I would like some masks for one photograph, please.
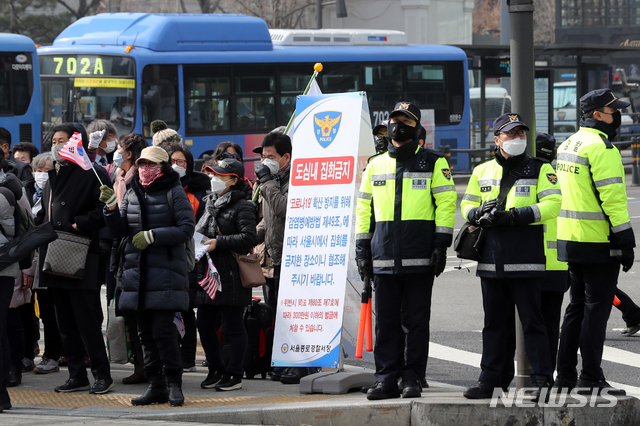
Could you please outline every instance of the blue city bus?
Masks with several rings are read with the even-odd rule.
[[[260,144],[265,134],[277,126],[286,124],[295,108],[295,97],[303,92],[318,61],[325,67],[316,80],[324,94],[366,90],[373,126],[385,119],[398,100],[409,100],[424,110],[433,110],[435,129],[434,147],[469,148],[470,127],[467,66],[467,57],[461,49],[449,46],[408,44],[404,33],[396,31],[348,30],[269,30],[263,19],[241,15],[211,15],[115,13],[81,18],[58,35],[52,46],[39,48],[45,128],[63,121],[87,122],[99,118],[108,119],[115,123],[120,133],[137,132],[151,139],[150,122],[161,119],[178,132],[197,158],[213,150],[222,141],[233,141],[243,147],[246,157],[252,157],[251,149]],[[464,154],[450,158],[455,171],[469,170],[468,156]]]
[[[6,128],[12,134],[12,143],[25,142],[32,142],[39,147],[42,139],[42,103],[40,93],[40,82],[36,46],[32,40],[25,36],[14,34],[0,33],[0,127]]]

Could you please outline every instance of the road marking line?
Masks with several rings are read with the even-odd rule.
[[[429,342],[429,357],[471,366],[476,368],[480,368],[481,354],[470,352],[442,345],[434,342]],[[640,354],[604,346],[603,360],[609,361],[631,366],[637,368],[640,364]],[[640,397],[640,387],[638,387],[616,382],[608,381],[612,386],[625,389],[628,395]]]

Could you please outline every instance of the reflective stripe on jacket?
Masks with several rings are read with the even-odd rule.
[[[390,151],[373,158],[364,171],[357,200],[356,223],[356,257],[372,258],[375,274],[417,273],[430,270],[430,258],[434,247],[446,247],[451,246],[457,197],[449,166],[445,158],[437,152],[420,148],[415,141],[397,149],[390,145]]]
[[[628,213],[624,171],[620,153],[608,140],[605,132],[589,127],[581,127],[579,131],[566,140],[558,149],[557,164],[558,179],[563,192],[562,207],[558,219],[558,256],[560,260],[572,262],[590,263],[595,262],[599,263],[608,262],[610,257],[618,254],[620,248],[634,248],[635,240]]]
[[[525,226],[505,226],[491,227],[487,229],[481,258],[477,271],[478,276],[490,278],[508,278],[544,276],[546,265],[544,247],[543,222],[555,218],[559,212],[562,197],[553,168],[547,163],[535,158],[530,158],[507,195],[505,209],[531,207],[534,222]],[[500,191],[500,186],[504,173],[503,166],[494,159],[479,165],[474,169],[461,203],[461,211],[464,218],[471,222],[476,210],[482,202],[498,198]]]

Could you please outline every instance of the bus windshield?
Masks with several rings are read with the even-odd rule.
[[[24,115],[28,110],[33,90],[33,71],[31,54],[26,52],[22,53],[12,52],[0,52],[0,115],[7,116]]]
[[[130,133],[135,126],[135,71],[133,58],[113,55],[94,55],[90,54],[66,55],[39,55],[42,80],[43,104],[43,120],[46,130],[53,126],[69,121],[87,124],[96,119],[110,120],[116,127],[119,135]]]

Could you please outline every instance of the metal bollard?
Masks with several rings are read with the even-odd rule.
[[[640,186],[640,174],[639,170],[640,154],[640,144],[637,137],[633,137],[631,140],[632,141],[631,145],[632,151],[632,181],[630,186],[635,187]]]

